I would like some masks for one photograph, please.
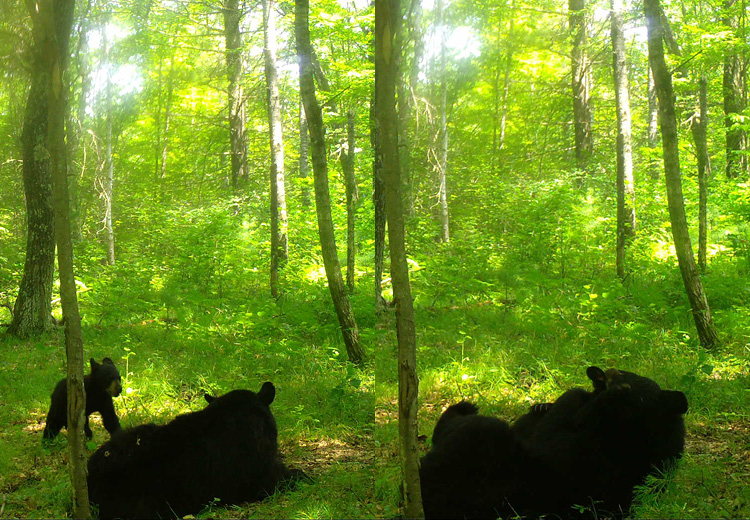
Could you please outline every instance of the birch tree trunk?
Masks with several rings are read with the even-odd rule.
[[[712,319],[708,302],[694,258],[686,218],[681,181],[678,149],[677,124],[674,106],[674,96],[672,84],[672,78],[664,57],[663,44],[664,31],[660,17],[659,0],[644,0],[644,7],[648,31],[649,64],[653,72],[657,95],[659,100],[659,115],[661,130],[666,184],[671,227],[679,266],[701,344],[706,348],[713,348],[719,341]]]
[[[267,106],[269,125],[269,134],[271,157],[270,179],[271,245],[270,286],[271,294],[275,299],[278,295],[278,275],[279,267],[288,261],[288,222],[285,191],[284,158],[282,125],[278,78],[276,66],[276,16],[274,8],[274,0],[263,0],[264,26],[264,58],[266,82]]]
[[[309,175],[309,140],[308,127],[303,104],[300,100],[299,111],[299,177],[302,182],[302,203],[303,207],[309,207],[310,203],[310,191],[308,183]]]
[[[611,32],[613,51],[613,70],[617,111],[617,125],[618,129],[616,146],[617,164],[617,226],[616,267],[618,276],[623,280],[625,276],[625,252],[627,243],[635,236],[636,223],[631,134],[631,125],[630,102],[624,33],[623,28],[623,5],[622,0],[611,0]]]
[[[312,53],[309,30],[309,0],[295,0],[295,35],[300,67],[300,95],[304,105],[310,133],[310,149],[314,175],[316,210],[322,253],[328,284],[341,329],[349,360],[357,365],[365,362],[365,353],[359,341],[359,333],[343,279],[338,258],[331,212],[323,121],[321,109],[316,98],[311,57]]]
[[[414,314],[405,248],[405,238],[399,165],[396,104],[396,84],[398,80],[398,69],[400,18],[400,0],[375,0],[375,71],[377,82],[376,96],[377,118],[379,122],[386,193],[386,207],[391,259],[391,270],[396,308],[399,370],[399,427],[400,449],[403,489],[404,517],[412,519],[424,518],[419,477],[419,459],[420,453],[417,440],[418,381],[416,367],[416,342]]]

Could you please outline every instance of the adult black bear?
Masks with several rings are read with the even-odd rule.
[[[120,375],[111,359],[105,356],[101,364],[91,357],[90,361],[91,373],[84,377],[84,383],[86,398],[84,431],[86,436],[91,438],[92,434],[89,424],[89,415],[96,411],[101,414],[104,426],[111,435],[120,430],[120,424],[113,405],[112,398],[119,396],[122,390]],[[51,405],[47,416],[43,439],[53,439],[63,427],[67,427],[67,379],[62,379],[56,386],[51,396]]]
[[[605,372],[596,367],[587,369],[589,376],[596,373],[595,392],[563,394],[538,421],[529,438],[523,439],[539,475],[533,484],[536,493],[545,497],[545,504],[528,503],[523,512],[532,516],[547,514],[563,517],[581,517],[579,505],[588,508],[586,515],[597,517],[619,517],[628,514],[632,503],[634,487],[642,483],[649,473],[663,471],[672,460],[680,457],[684,448],[684,428],[683,415],[689,407],[683,392],[663,390],[653,380],[628,372],[612,368]]]
[[[474,404],[464,401],[449,407],[441,416],[434,430],[432,449],[422,458],[420,470],[421,487],[425,518],[496,518],[513,514],[515,501],[526,502],[524,496],[530,467],[524,447],[515,438],[506,422],[492,417],[478,415],[478,409]]]
[[[258,393],[247,390],[234,390],[219,398],[205,397],[209,403],[203,410],[178,416],[168,424],[160,426],[148,424],[121,431],[102,446],[91,457],[88,464],[88,481],[90,500],[99,506],[99,518],[173,518],[196,513],[218,498],[223,505],[259,500],[272,493],[281,484],[299,477],[301,473],[291,471],[284,465],[278,452],[276,423],[269,407],[276,395],[273,383],[265,382]]]
[[[587,375],[593,384],[593,391],[588,391],[579,387],[571,389],[562,394],[554,403],[540,403],[532,405],[529,412],[516,419],[511,428],[516,436],[525,443],[531,440],[539,428],[557,430],[576,421],[579,414],[585,414],[584,406],[596,395],[607,389],[605,373],[599,368],[591,366],[587,370]]]

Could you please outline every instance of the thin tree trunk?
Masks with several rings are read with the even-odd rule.
[[[446,28],[443,23],[444,15],[443,0],[437,0],[438,25],[441,31],[440,56],[440,70],[441,77],[440,82],[439,105],[440,122],[439,139],[439,177],[438,200],[440,212],[441,230],[440,238],[443,243],[450,243],[450,220],[447,199],[447,176],[448,142],[447,117],[447,82],[446,51]]]
[[[270,132],[269,133],[271,156],[270,181],[271,237],[271,250],[270,283],[271,294],[274,298],[278,296],[278,268],[286,263],[288,256],[288,222],[285,191],[284,160],[283,139],[278,78],[276,66],[276,16],[274,6],[274,0],[263,0],[264,26],[264,59],[267,88],[267,107]]]
[[[678,147],[677,128],[671,75],[664,58],[662,39],[664,34],[660,17],[659,0],[644,0],[644,9],[647,21],[648,36],[649,63],[653,72],[659,104],[659,116],[661,129],[666,183],[671,226],[678,262],[701,344],[706,348],[711,348],[717,345],[719,340],[712,319],[708,302],[694,258],[686,219],[681,182]]]
[[[386,192],[386,206],[391,259],[391,269],[396,307],[399,375],[399,427],[400,449],[403,489],[404,517],[412,519],[424,518],[419,475],[419,460],[420,452],[417,440],[418,428],[418,381],[416,367],[416,342],[414,312],[409,279],[406,251],[399,165],[396,104],[396,84],[398,80],[398,68],[400,20],[400,0],[375,0],[375,65],[378,84],[376,105],[382,142],[382,153]]]
[[[382,294],[382,277],[384,266],[385,238],[386,230],[385,195],[385,189],[383,177],[383,163],[380,133],[380,128],[377,116],[377,109],[378,75],[375,75],[373,95],[370,106],[370,141],[373,152],[373,161],[372,165],[373,175],[373,188],[374,222],[375,229],[374,238],[374,275],[376,306],[377,311],[382,311],[388,306]]]
[[[707,267],[707,187],[708,173],[710,169],[710,162],[707,143],[707,128],[708,124],[707,113],[707,81],[705,75],[701,73],[699,95],[699,113],[694,116],[691,127],[696,149],[698,172],[699,196],[699,235],[698,262],[701,272],[705,272]]]
[[[35,21],[36,40],[44,50],[48,82],[46,93],[48,100],[48,145],[52,181],[55,228],[60,276],[60,288],[63,311],[66,324],[65,337],[67,364],[68,422],[68,452],[73,492],[73,518],[87,519],[91,516],[86,478],[86,453],[84,445],[84,424],[85,396],[83,366],[83,349],[73,267],[73,255],[69,208],[69,196],[67,184],[67,154],[65,142],[65,121],[67,89],[64,78],[64,71],[68,64],[68,52],[75,0],[38,0]]]
[[[355,237],[355,226],[356,204],[358,197],[355,173],[354,157],[355,143],[355,111],[351,108],[348,112],[347,129],[347,143],[346,152],[342,152],[341,157],[342,171],[343,169],[345,180],[346,199],[347,217],[347,264],[346,283],[350,293],[354,292],[355,280],[355,262],[356,258]]]
[[[112,152],[112,94],[110,54],[107,35],[108,27],[109,15],[106,15],[102,22],[101,30],[102,44],[104,56],[104,62],[106,70],[105,91],[105,109],[106,113],[105,130],[105,162],[104,203],[105,207],[104,216],[104,223],[106,235],[107,261],[108,265],[115,265],[115,240],[112,219],[112,210],[114,175]]]
[[[231,160],[231,176],[232,188],[236,190],[240,184],[246,184],[248,180],[247,146],[245,128],[244,98],[242,84],[243,63],[242,56],[242,42],[240,28],[241,13],[238,0],[225,0],[223,10],[226,47],[227,73],[229,84],[229,117]]]
[[[315,95],[309,28],[309,0],[295,0],[295,30],[297,50],[300,66],[300,95],[304,105],[310,131],[311,151],[315,188],[316,209],[322,253],[328,284],[341,329],[349,360],[357,365],[365,362],[365,353],[359,341],[359,333],[343,280],[336,247],[330,200],[322,112]]]
[[[658,144],[658,104],[652,71],[649,66],[648,71],[648,147],[651,149],[656,149]],[[652,158],[649,162],[649,170],[651,178],[655,180],[659,178],[659,173],[658,162]]]
[[[399,119],[401,123],[399,132],[401,159],[406,161],[401,163],[402,184],[406,215],[414,215],[415,209],[415,197],[411,158],[412,142],[417,139],[419,127],[415,119],[413,132],[409,133],[409,126],[418,114],[416,102],[419,85],[420,62],[424,53],[424,42],[422,25],[423,13],[421,0],[412,0],[410,8],[409,25],[409,37],[413,45],[412,60],[409,72],[408,87],[405,93],[405,106],[406,112],[401,114],[401,98],[399,94]],[[405,136],[401,137],[404,131]]]
[[[310,202],[310,191],[308,182],[309,176],[309,136],[307,124],[303,103],[300,100],[299,113],[299,175],[302,185],[302,205],[309,208]]]
[[[506,124],[508,108],[508,100],[510,85],[510,74],[512,70],[514,48],[514,32],[515,10],[515,0],[513,0],[510,9],[510,17],[507,50],[506,51],[501,108],[500,127],[499,140],[497,148],[498,151],[503,150],[505,141],[506,129]]]
[[[616,267],[618,276],[623,280],[625,276],[625,252],[627,243],[635,236],[636,223],[631,134],[631,125],[630,102],[625,43],[623,29],[623,7],[622,0],[611,0],[611,31],[613,51],[613,69],[617,110],[618,130],[616,147],[617,163],[617,226]]]
[[[591,96],[591,77],[587,46],[588,18],[586,14],[586,0],[569,0],[569,17],[570,29],[573,34],[572,65],[572,85],[575,149],[577,167],[582,170],[586,168],[593,150]]]

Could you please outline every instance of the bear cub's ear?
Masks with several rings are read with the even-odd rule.
[[[105,357],[102,362],[103,364],[107,364],[115,366],[114,365],[114,363],[111,358],[107,357]]]
[[[257,394],[261,401],[267,405],[270,405],[273,401],[275,397],[275,386],[270,382],[265,382],[262,386],[260,390]]]
[[[209,404],[215,400],[216,400],[216,398],[207,393],[203,395],[205,399]]]
[[[688,409],[688,402],[684,392],[678,391],[662,390],[659,395],[660,402],[671,412],[681,414],[685,414]]]
[[[92,372],[100,367],[100,365],[94,358],[90,358],[90,364],[91,370]]]
[[[592,381],[595,392],[600,392],[606,390],[607,386],[605,372],[597,366],[592,366],[587,368],[586,372],[588,377]]]

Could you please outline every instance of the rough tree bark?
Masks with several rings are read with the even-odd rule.
[[[279,267],[288,261],[288,222],[285,191],[284,158],[282,125],[278,78],[276,66],[276,16],[274,6],[274,0],[263,0],[264,26],[264,59],[266,83],[267,110],[270,130],[269,135],[271,157],[270,180],[271,244],[270,287],[272,297],[276,298],[278,294],[278,275]]]
[[[623,31],[623,0],[611,0],[611,32],[613,51],[613,70],[617,111],[617,126],[618,130],[616,146],[617,164],[617,227],[616,264],[617,274],[621,279],[625,279],[625,253],[627,244],[635,235],[636,223],[631,134],[631,124],[630,101],[624,32]]]
[[[375,72],[378,82],[376,107],[381,135],[382,158],[386,192],[386,207],[391,260],[391,270],[396,308],[399,368],[399,434],[403,489],[404,517],[412,519],[424,518],[419,477],[419,458],[420,452],[417,441],[418,380],[416,366],[416,341],[413,302],[411,294],[405,245],[405,237],[399,165],[396,104],[396,84],[398,80],[398,69],[400,18],[400,0],[375,0]]]
[[[302,185],[302,205],[306,208],[310,206],[310,191],[308,183],[309,175],[309,137],[307,123],[303,104],[300,100],[299,113],[299,175]]]
[[[378,75],[375,74],[373,95],[370,106],[370,141],[373,152],[373,161],[372,165],[373,175],[373,186],[374,224],[375,228],[374,239],[374,277],[376,305],[376,310],[380,312],[386,309],[387,303],[383,296],[382,277],[384,266],[385,241],[386,229],[385,196],[385,188],[383,178],[383,168],[380,129],[377,117],[377,103],[376,94],[378,90]]]
[[[49,158],[47,151],[48,113],[47,87],[49,70],[45,67],[42,43],[34,42],[31,59],[35,65],[32,70],[31,86],[26,105],[21,140],[23,166],[22,170],[27,216],[27,236],[25,264],[17,298],[14,305],[13,314],[7,333],[22,338],[38,335],[53,328],[54,322],[51,311],[51,303],[55,249],[54,218],[52,203],[52,185]],[[33,2],[30,6],[32,17],[36,6]]]
[[[74,494],[73,499],[73,518],[86,519],[91,517],[86,478],[86,455],[83,430],[84,422],[85,400],[83,365],[83,349],[73,269],[73,252],[70,226],[69,197],[67,182],[67,154],[65,142],[65,129],[67,86],[64,79],[64,71],[68,64],[70,35],[72,27],[75,0],[37,0],[34,18],[35,43],[43,50],[47,80],[45,96],[48,100],[48,132],[46,144],[49,156],[52,181],[55,228],[55,237],[57,242],[61,298],[65,323],[65,337],[67,365],[68,419],[68,446],[69,464]]]
[[[240,29],[241,12],[238,0],[225,0],[223,8],[224,26],[226,45],[227,75],[229,83],[229,119],[231,158],[231,181],[233,189],[237,189],[240,184],[246,184],[248,180],[247,145],[245,127],[244,98],[242,84],[243,61],[242,56],[242,41]]]
[[[698,264],[702,272],[705,272],[707,265],[707,182],[710,169],[710,161],[707,143],[707,129],[708,125],[707,104],[707,82],[705,74],[701,74],[699,92],[699,112],[694,115],[691,126],[693,136],[696,149],[698,173],[699,193],[699,233]]]
[[[666,185],[671,226],[679,266],[701,344],[706,348],[711,348],[717,345],[719,341],[712,319],[708,302],[694,258],[689,233],[685,211],[680,172],[676,118],[671,74],[667,66],[664,56],[663,43],[664,31],[660,15],[659,0],[644,0],[644,9],[647,21],[648,35],[649,64],[653,72],[659,104],[659,115],[661,130]]]
[[[308,123],[310,138],[310,148],[313,170],[317,219],[323,259],[329,288],[340,325],[349,360],[357,365],[365,362],[365,353],[359,341],[358,330],[342,276],[337,253],[332,217],[328,181],[328,170],[326,158],[325,132],[321,109],[316,98],[311,57],[312,53],[311,49],[309,29],[309,0],[295,0],[295,35],[300,67],[300,96],[303,102]]]
[[[586,0],[569,0],[569,19],[570,29],[573,35],[573,45],[571,57],[572,71],[572,86],[575,148],[576,162],[579,169],[585,169],[593,151],[591,96],[591,76],[587,45],[588,18],[586,14]]]

